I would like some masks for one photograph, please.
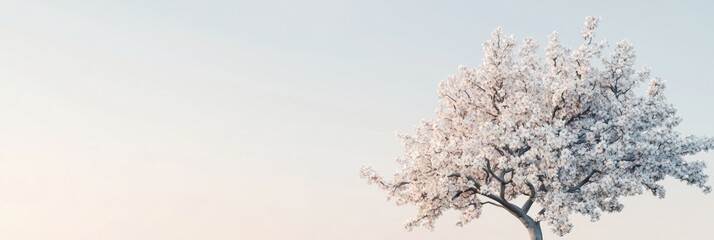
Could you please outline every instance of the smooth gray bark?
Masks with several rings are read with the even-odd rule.
[[[501,204],[501,207],[508,211],[511,214],[521,221],[523,225],[527,228],[531,240],[543,240],[542,232],[540,222],[536,221],[531,217],[527,213],[524,209],[517,206],[498,196],[490,194],[488,195],[483,195]],[[531,204],[526,204],[529,209]]]
[[[518,219],[524,224],[524,225],[527,229],[531,240],[543,240],[542,232],[540,224],[540,222],[537,222],[528,216],[525,216]]]

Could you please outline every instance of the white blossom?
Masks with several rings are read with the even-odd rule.
[[[543,55],[538,53],[538,44],[531,38],[526,38],[519,48],[514,36],[506,37],[498,27],[483,45],[485,56],[480,66],[475,68],[460,66],[456,73],[442,81],[438,89],[439,102],[434,119],[422,122],[412,135],[399,134],[406,152],[398,159],[403,168],[390,180],[385,180],[369,167],[362,168],[361,177],[383,189],[399,204],[416,205],[418,215],[407,223],[408,229],[418,226],[433,228],[435,220],[447,210],[461,211],[459,226],[478,218],[484,206],[500,207],[511,213],[524,223],[534,239],[543,239],[539,224],[546,223],[559,235],[567,234],[573,226],[568,217],[574,213],[586,215],[596,222],[602,213],[622,210],[621,198],[649,192],[658,197],[664,197],[665,189],[660,183],[667,175],[710,192],[703,162],[685,161],[682,157],[711,149],[714,145],[714,139],[707,137],[684,136],[673,129],[682,121],[675,114],[676,110],[664,97],[664,82],[657,78],[651,79],[649,67],[636,71],[634,47],[626,40],[618,42],[609,55],[603,54],[608,43],[594,40],[599,18],[588,17],[581,35],[582,43],[574,50],[562,46],[557,33],[551,34]],[[636,85],[644,81],[650,81],[646,94],[635,94]]]

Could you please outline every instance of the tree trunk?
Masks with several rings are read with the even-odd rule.
[[[543,240],[542,232],[541,227],[539,222],[534,221],[531,217],[527,216],[519,218],[519,219],[527,229],[531,240]]]
[[[535,220],[527,214],[527,210],[524,211],[523,209],[507,201],[503,200],[503,198],[491,195],[487,196],[496,201],[502,205],[504,209],[521,221],[523,225],[527,228],[531,240],[543,240],[542,232],[540,222]]]

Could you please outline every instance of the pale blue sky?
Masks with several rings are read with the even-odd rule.
[[[668,82],[666,94],[684,119],[681,132],[714,136],[713,94],[714,36],[713,5],[704,1],[641,2],[595,1],[576,3],[569,1],[451,1],[253,1],[0,1],[0,239],[117,239],[305,239],[527,239],[527,233],[516,219],[498,209],[486,209],[481,219],[463,228],[454,227],[455,214],[449,214],[439,221],[435,231],[403,231],[403,223],[415,214],[411,207],[398,207],[385,200],[385,193],[359,179],[358,168],[368,163],[387,175],[398,168],[393,159],[402,152],[393,131],[409,132],[420,119],[433,117],[438,82],[462,65],[477,65],[482,57],[481,44],[497,25],[519,38],[531,35],[544,44],[547,34],[558,30],[566,43],[575,44],[585,16],[602,16],[598,37],[614,42],[627,37],[637,48],[639,66],[647,65]],[[713,198],[676,181],[667,181],[668,195],[663,201],[648,195],[626,199],[623,213],[603,215],[601,222],[591,223],[586,218],[576,217],[574,232],[561,239],[714,239],[711,228],[714,212]],[[693,158],[714,161],[714,154],[706,153]],[[547,230],[546,239],[557,239]]]

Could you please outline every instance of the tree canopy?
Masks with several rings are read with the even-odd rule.
[[[681,122],[672,104],[668,103],[663,92],[665,85],[661,79],[651,77],[649,68],[636,69],[634,46],[626,40],[617,42],[609,54],[602,53],[609,48],[607,42],[594,40],[599,18],[587,17],[581,36],[582,42],[575,50],[562,46],[557,33],[551,34],[542,55],[535,40],[526,37],[520,45],[513,36],[504,36],[498,27],[491,38],[483,44],[484,58],[479,67],[459,67],[457,73],[442,80],[438,90],[439,102],[434,120],[422,121],[412,134],[398,134],[406,152],[396,160],[403,166],[389,181],[368,167],[361,169],[361,176],[385,190],[397,204],[410,204],[418,207],[417,216],[405,225],[409,229],[418,226],[433,228],[435,220],[449,209],[460,211],[462,216],[457,224],[462,225],[478,218],[485,206],[500,207],[517,217],[528,229],[533,239],[543,239],[539,224],[546,223],[561,237],[573,228],[568,216],[574,213],[586,215],[597,221],[603,212],[615,212],[624,209],[620,198],[649,192],[661,198],[666,195],[661,181],[669,176],[700,188],[708,193],[711,189],[703,172],[705,163],[688,161],[682,157],[714,148],[714,137],[685,136],[674,129]],[[649,81],[645,94],[636,94],[637,85]]]

